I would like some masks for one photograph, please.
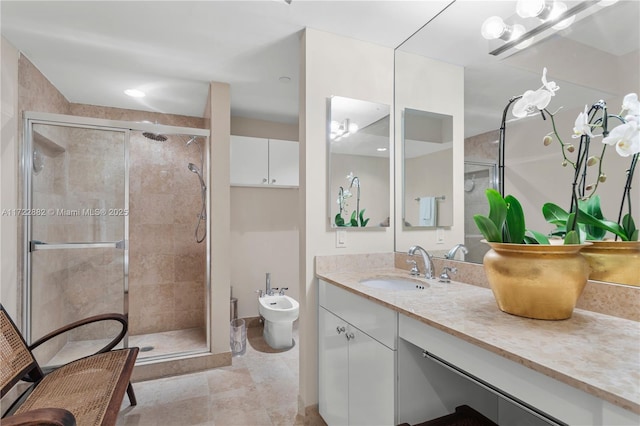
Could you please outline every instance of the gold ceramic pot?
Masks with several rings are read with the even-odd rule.
[[[485,254],[483,263],[486,275],[500,310],[515,315],[535,319],[558,320],[570,318],[578,298],[582,292],[587,281],[590,269],[587,260],[580,254],[580,250],[588,244],[577,245],[550,245],[497,243],[489,242],[491,249]]]
[[[589,277],[589,279],[638,286],[640,286],[640,241],[591,241],[592,245],[583,249],[581,253],[585,256],[591,267],[592,271]]]

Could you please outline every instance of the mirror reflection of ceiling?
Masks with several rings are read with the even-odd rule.
[[[331,153],[389,158],[389,150],[390,131],[389,122],[389,107],[390,106],[337,96],[333,96],[330,101],[331,109],[331,121],[340,124],[347,121],[358,126],[358,131],[340,139],[331,141]]]
[[[495,57],[489,54],[493,44],[481,36],[480,29],[484,20],[490,16],[495,15],[505,18],[512,16],[515,10],[515,1],[458,1],[453,3],[398,49],[465,67],[465,137],[481,134],[498,128],[502,112],[509,98],[522,94],[527,89],[536,90],[541,84],[542,67],[547,67],[549,80],[555,81],[561,88],[552,103],[557,106],[577,106],[591,99],[606,99],[638,90],[638,87],[619,87],[617,75],[627,72],[639,73],[638,52],[640,42],[640,0],[622,0],[607,7],[591,6],[588,16],[574,22],[571,26],[508,56]],[[634,70],[622,64],[636,65]]]
[[[444,131],[443,128],[452,128],[452,123],[453,117],[445,115],[407,108],[405,108],[403,115],[403,138],[404,146],[403,151],[405,160],[422,156],[448,149],[452,149],[453,145],[452,134]]]

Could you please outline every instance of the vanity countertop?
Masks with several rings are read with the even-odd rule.
[[[318,278],[385,306],[407,316],[478,346],[640,415],[640,322],[623,319],[585,310],[575,309],[570,319],[558,321],[534,320],[510,315],[499,310],[490,289],[457,282],[441,283],[436,280],[429,280],[429,286],[423,290],[397,291],[370,288],[360,283],[363,279],[379,277],[401,277],[410,278],[407,270],[390,268],[361,272],[346,272],[316,273]]]

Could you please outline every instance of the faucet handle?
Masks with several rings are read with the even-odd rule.
[[[457,268],[455,267],[444,266],[441,274],[439,277],[439,282],[449,283],[451,278],[450,277],[448,273],[449,272],[453,273],[451,274],[456,274],[457,272]]]
[[[415,276],[419,276],[420,273],[418,267],[417,268],[417,263],[415,260],[411,259],[407,259],[406,262],[412,264],[411,270],[410,271],[410,275]]]
[[[285,294],[285,290],[288,290],[288,287],[283,287],[279,289],[279,295],[283,296]]]

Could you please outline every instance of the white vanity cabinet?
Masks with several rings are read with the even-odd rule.
[[[251,137],[232,135],[230,149],[230,184],[238,186],[266,186],[297,187],[299,183],[299,160],[298,156],[299,148],[298,142],[281,140]]]
[[[499,425],[517,426],[580,425],[638,425],[639,416],[576,388],[512,361],[404,315],[399,315],[398,359],[399,371],[398,377],[399,422],[417,423],[452,412],[455,406],[463,404],[469,405]]]
[[[321,280],[319,298],[320,302],[319,315],[319,412],[328,425],[396,425],[395,405],[397,321],[397,313],[393,311]]]

